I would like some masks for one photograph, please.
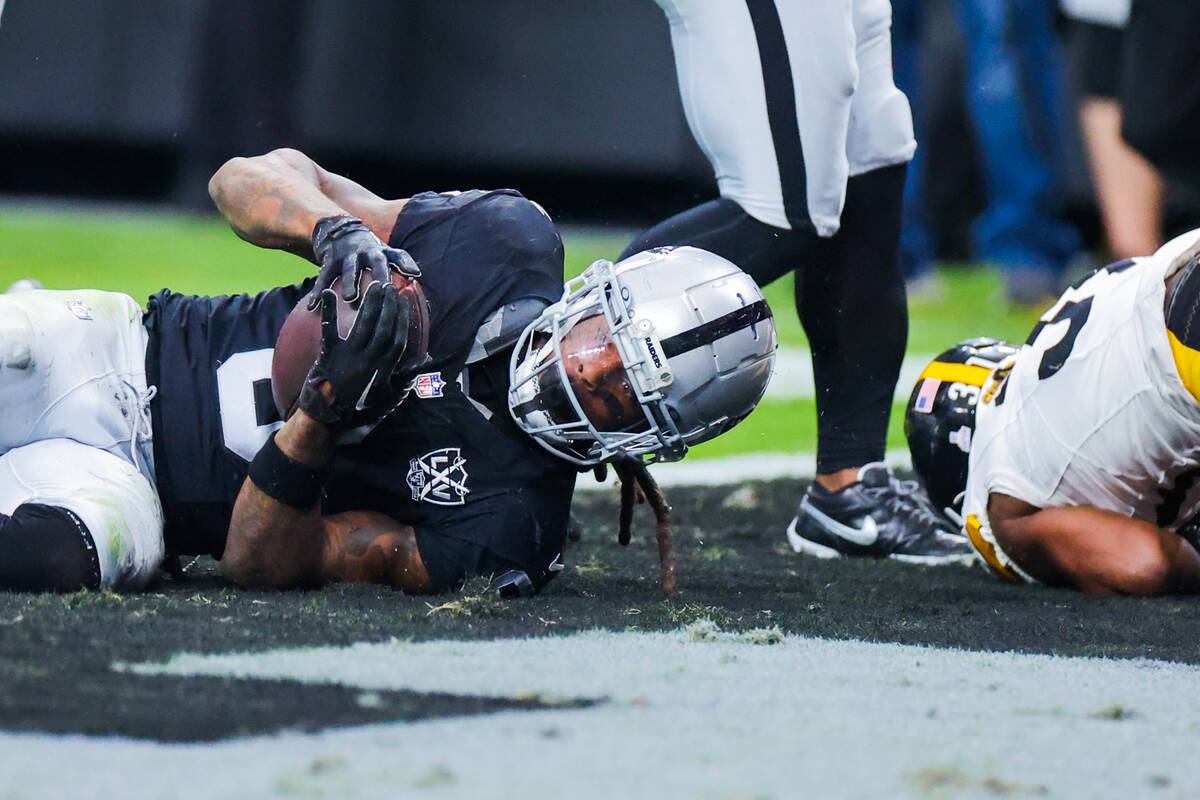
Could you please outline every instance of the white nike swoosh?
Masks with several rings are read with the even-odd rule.
[[[376,370],[360,396],[356,402],[355,409],[357,411],[363,411],[367,408],[365,401],[375,382],[379,375],[379,371]]]
[[[562,554],[556,554],[556,555],[548,567],[548,572],[556,572],[564,570],[564,564],[560,560]]]
[[[870,546],[878,540],[878,530],[875,520],[868,515],[862,524],[861,528],[852,527],[836,521],[816,508],[806,497],[803,502],[805,510],[833,532],[845,539],[861,546]]]

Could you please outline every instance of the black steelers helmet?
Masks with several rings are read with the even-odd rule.
[[[975,425],[975,411],[984,385],[991,372],[1005,359],[1018,351],[1018,347],[998,339],[981,337],[961,342],[937,356],[923,371],[917,380],[907,406],[904,428],[914,469],[925,485],[932,500],[938,508],[949,508],[966,486],[969,453]]]

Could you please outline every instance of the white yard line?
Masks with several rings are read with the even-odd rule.
[[[0,797],[178,798],[431,796],[439,798],[844,797],[1180,797],[1200,794],[1200,773],[1192,768],[1200,739],[1191,702],[1200,672],[1194,665],[965,651],[788,636],[768,646],[693,626],[690,633],[587,633],[571,636],[472,642],[393,643],[217,656],[178,656],[167,663],[135,666],[140,674],[247,676],[347,684],[364,690],[403,688],[479,695],[607,698],[593,709],[510,713],[403,724],[379,724],[308,735],[289,733],[203,745],[166,745],[117,739],[0,734]]]

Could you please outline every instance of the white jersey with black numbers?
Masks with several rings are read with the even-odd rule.
[[[1195,256],[1200,247],[1200,231],[1193,231],[1170,242],[1152,256],[1129,260],[1101,269],[1069,291],[1042,317],[1005,378],[998,372],[985,388],[977,412],[963,513],[968,533],[985,559],[995,545],[985,513],[990,492],[1004,493],[1041,508],[1085,505],[1106,509],[1168,528],[1175,528],[1200,510],[1200,404],[1181,377],[1164,318],[1165,280]],[[1013,567],[1001,553],[993,567]]]

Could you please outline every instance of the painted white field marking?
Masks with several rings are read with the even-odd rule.
[[[779,348],[776,355],[774,372],[765,395],[767,400],[785,400],[815,397],[815,391],[810,351],[805,348]],[[935,354],[910,353],[904,358],[894,394],[896,401],[907,401],[920,372],[934,359]]]
[[[713,486],[730,485],[749,480],[770,480],[786,478],[811,479],[815,472],[815,453],[780,454],[776,453],[760,453],[708,459],[687,458],[678,462],[651,465],[651,472],[662,487],[685,486]],[[582,473],[576,484],[576,491],[608,490],[617,483],[614,475],[610,469],[604,482],[596,482],[590,473]],[[884,461],[893,468],[911,470],[911,457],[907,449],[889,449]]]
[[[374,644],[221,656],[180,655],[165,663],[129,667],[140,674],[255,676],[348,684],[369,691],[388,688],[494,695],[607,696],[609,701],[592,709],[524,712],[253,738],[203,746],[159,745],[113,739],[0,734],[0,796],[53,796],[146,797],[385,797],[422,793],[438,798],[785,797],[878,797],[1039,796],[1093,798],[1147,796],[1164,786],[1168,797],[1200,794],[1200,773],[1191,768],[1200,738],[1193,698],[1200,683],[1200,669],[1192,665],[975,652],[786,636],[779,645],[757,645],[695,627],[689,634],[597,633],[519,640]]]

